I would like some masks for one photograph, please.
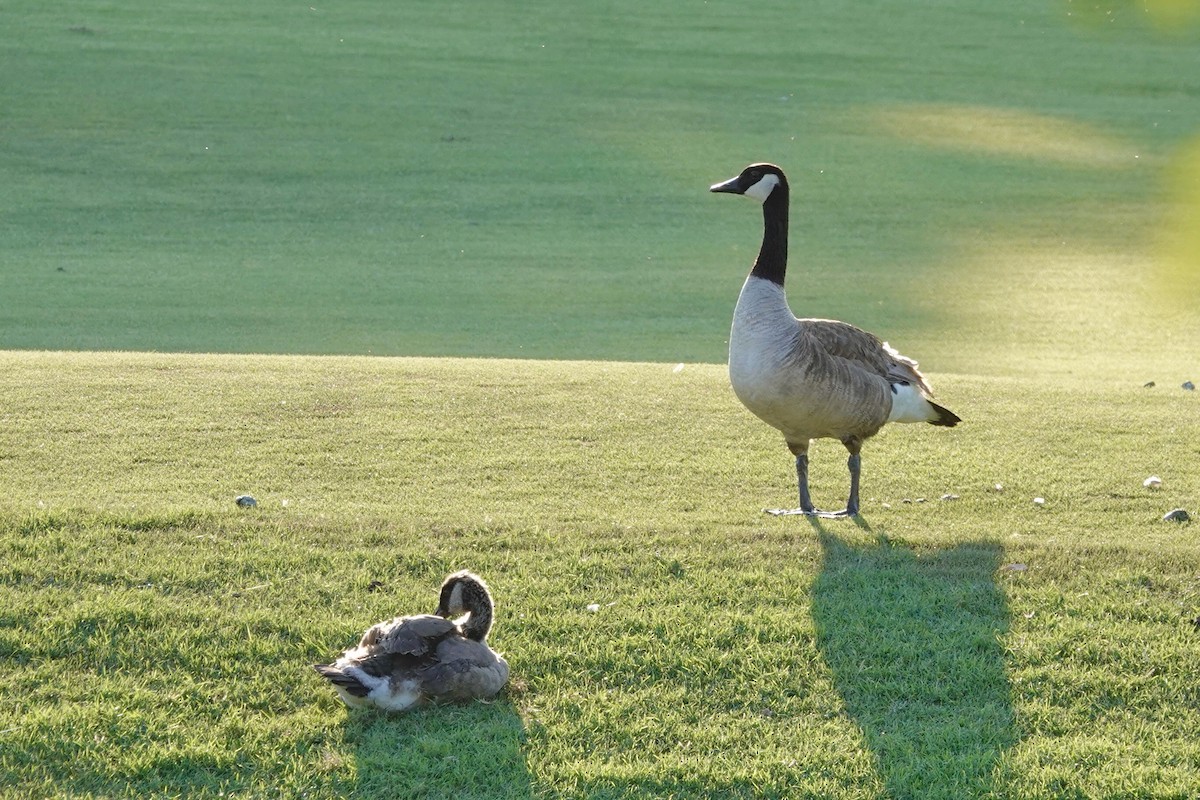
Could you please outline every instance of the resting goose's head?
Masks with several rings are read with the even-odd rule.
[[[493,616],[493,601],[489,590],[483,579],[466,570],[450,574],[442,585],[436,614],[447,619],[453,615],[468,614],[466,621],[458,620],[465,637],[479,641],[484,640],[491,628]]]
[[[737,177],[710,187],[711,192],[738,194],[764,202],[781,186],[786,194],[787,180],[782,170],[776,165],[765,163],[758,163],[746,167]]]

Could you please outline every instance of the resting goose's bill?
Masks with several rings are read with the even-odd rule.
[[[317,672],[330,681],[343,701],[350,707],[375,707],[388,711],[401,711],[431,700],[456,700],[485,699],[495,696],[508,680],[508,662],[485,643],[493,621],[493,601],[487,586],[479,576],[464,570],[448,576],[442,585],[436,614],[398,617],[372,626],[364,633],[358,645],[345,651],[332,665],[313,665]],[[466,614],[457,621],[448,616]]]
[[[798,319],[789,308],[784,289],[787,260],[789,193],[787,178],[778,166],[762,163],[749,165],[736,178],[711,186],[711,192],[741,194],[763,204],[764,232],[760,251],[744,284],[735,309],[730,338],[729,373],[734,392],[747,409],[780,431],[795,458],[800,508],[768,511],[772,513],[837,517],[859,514],[860,452],[863,442],[889,422],[921,422],[950,427],[961,421],[957,415],[933,401],[930,387],[915,363],[872,334],[844,322],[820,319]],[[811,439],[832,438],[841,441],[849,452],[850,490],[845,509],[833,513],[814,509],[808,486],[808,450]]]

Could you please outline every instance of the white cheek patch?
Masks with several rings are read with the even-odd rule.
[[[743,192],[744,196],[750,197],[763,203],[779,183],[779,179],[777,175],[773,174],[768,174]]]

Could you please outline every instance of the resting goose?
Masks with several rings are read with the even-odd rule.
[[[799,509],[771,510],[767,513],[838,517],[859,514],[860,450],[864,442],[889,422],[923,422],[952,428],[961,418],[931,400],[931,390],[915,363],[872,334],[844,322],[820,319],[798,319],[789,308],[784,289],[787,255],[789,196],[787,178],[778,166],[762,163],[748,166],[737,177],[709,188],[713,192],[740,194],[758,200],[763,206],[764,233],[760,251],[740,294],[734,314],[730,338],[729,373],[734,392],[747,409],[782,432],[795,459],[799,493]],[[850,491],[845,509],[833,513],[815,510],[808,488],[808,446],[815,437],[839,439],[849,451]]]
[[[480,577],[466,570],[449,575],[442,585],[436,614],[399,617],[374,625],[365,632],[357,646],[347,650],[333,665],[314,665],[315,670],[332,683],[343,701],[350,707],[375,706],[386,711],[401,711],[433,699],[468,700],[494,697],[508,680],[508,662],[485,643],[493,621],[493,601],[487,586]],[[465,617],[452,622],[448,616],[465,613]]]

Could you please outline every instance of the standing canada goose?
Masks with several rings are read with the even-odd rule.
[[[730,338],[729,373],[734,392],[747,409],[782,432],[795,459],[799,493],[799,509],[767,510],[773,514],[801,514],[827,517],[852,516],[859,512],[860,451],[862,444],[888,422],[921,422],[950,427],[961,421],[957,415],[932,401],[930,387],[913,362],[872,334],[844,322],[819,319],[798,319],[789,308],[784,289],[787,258],[789,191],[785,173],[775,165],[762,163],[749,165],[735,178],[709,187],[712,192],[740,194],[758,200],[763,206],[764,232],[760,252],[744,284],[735,309]],[[808,484],[808,446],[815,437],[839,439],[849,451],[850,491],[845,510],[821,513],[812,505]]]
[[[493,601],[487,586],[479,576],[465,570],[449,575],[442,585],[436,614],[399,617],[374,625],[365,632],[357,646],[349,649],[332,665],[314,665],[315,670],[332,683],[343,701],[350,707],[376,706],[386,711],[401,711],[432,699],[462,700],[491,698],[504,686],[509,674],[508,662],[485,643],[493,621]],[[465,613],[466,617],[452,622],[448,616]]]

